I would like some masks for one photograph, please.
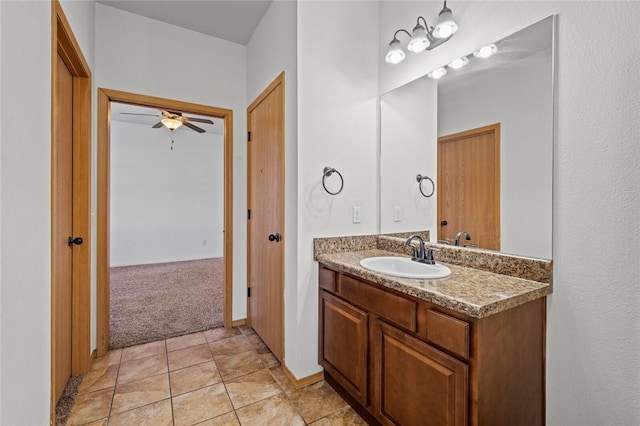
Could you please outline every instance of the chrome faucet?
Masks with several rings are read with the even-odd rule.
[[[466,236],[466,240],[470,242],[471,238],[470,234],[466,231],[462,230],[456,234],[455,239],[454,245],[456,246],[460,246],[460,238],[464,235]]]
[[[413,251],[412,260],[427,264],[435,264],[433,253],[434,249],[430,248],[426,249],[424,241],[419,235],[412,235],[406,240],[405,245],[411,247]],[[419,248],[410,243],[416,238],[419,242]]]

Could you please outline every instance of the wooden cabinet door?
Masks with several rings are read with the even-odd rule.
[[[368,347],[368,314],[337,297],[321,290],[320,305],[319,363],[355,398],[364,405],[367,406],[367,373],[368,365],[367,361]]]
[[[383,322],[378,320],[375,327],[375,386],[375,398],[376,416],[385,425],[421,426],[434,425],[440,426],[449,425],[463,426],[467,424],[468,370],[467,365]]]

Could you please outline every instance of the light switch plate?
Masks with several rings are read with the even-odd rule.
[[[355,223],[360,223],[361,221],[361,206],[353,206],[352,213],[352,222]]]

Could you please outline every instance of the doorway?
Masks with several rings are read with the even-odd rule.
[[[51,214],[52,218],[51,255],[51,420],[55,419],[55,407],[71,375],[84,374],[90,367],[90,276],[91,264],[90,241],[91,117],[91,72],[61,7],[57,1],[52,1],[52,81]]]
[[[110,336],[110,235],[111,223],[110,219],[111,161],[111,134],[112,102],[151,108],[161,111],[178,111],[189,114],[214,117],[222,120],[224,124],[223,144],[224,160],[224,226],[223,257],[224,295],[223,314],[225,327],[231,327],[232,269],[232,111],[220,108],[106,89],[98,89],[98,228],[97,243],[98,261],[97,265],[98,277],[98,287],[97,291],[98,303],[98,356],[104,355],[109,348]],[[170,145],[166,144],[166,149],[170,150]]]
[[[250,325],[282,363],[284,359],[284,189],[285,164],[284,159],[285,122],[284,87],[284,72],[282,72],[247,109],[247,124],[249,131],[248,154],[248,237],[247,241],[248,255],[247,259],[249,292],[248,296],[248,316]]]
[[[467,245],[492,250],[500,251],[500,123],[495,124],[445,136],[438,138],[438,219],[439,227],[437,239],[453,245],[459,232],[466,231],[470,237],[469,241],[464,236],[460,242],[460,246]]]

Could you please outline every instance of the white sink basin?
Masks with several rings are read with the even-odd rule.
[[[441,264],[430,265],[414,261],[408,258],[398,257],[371,257],[360,260],[360,265],[366,269],[379,273],[403,278],[426,279],[444,278],[451,274],[451,270],[447,267]]]

